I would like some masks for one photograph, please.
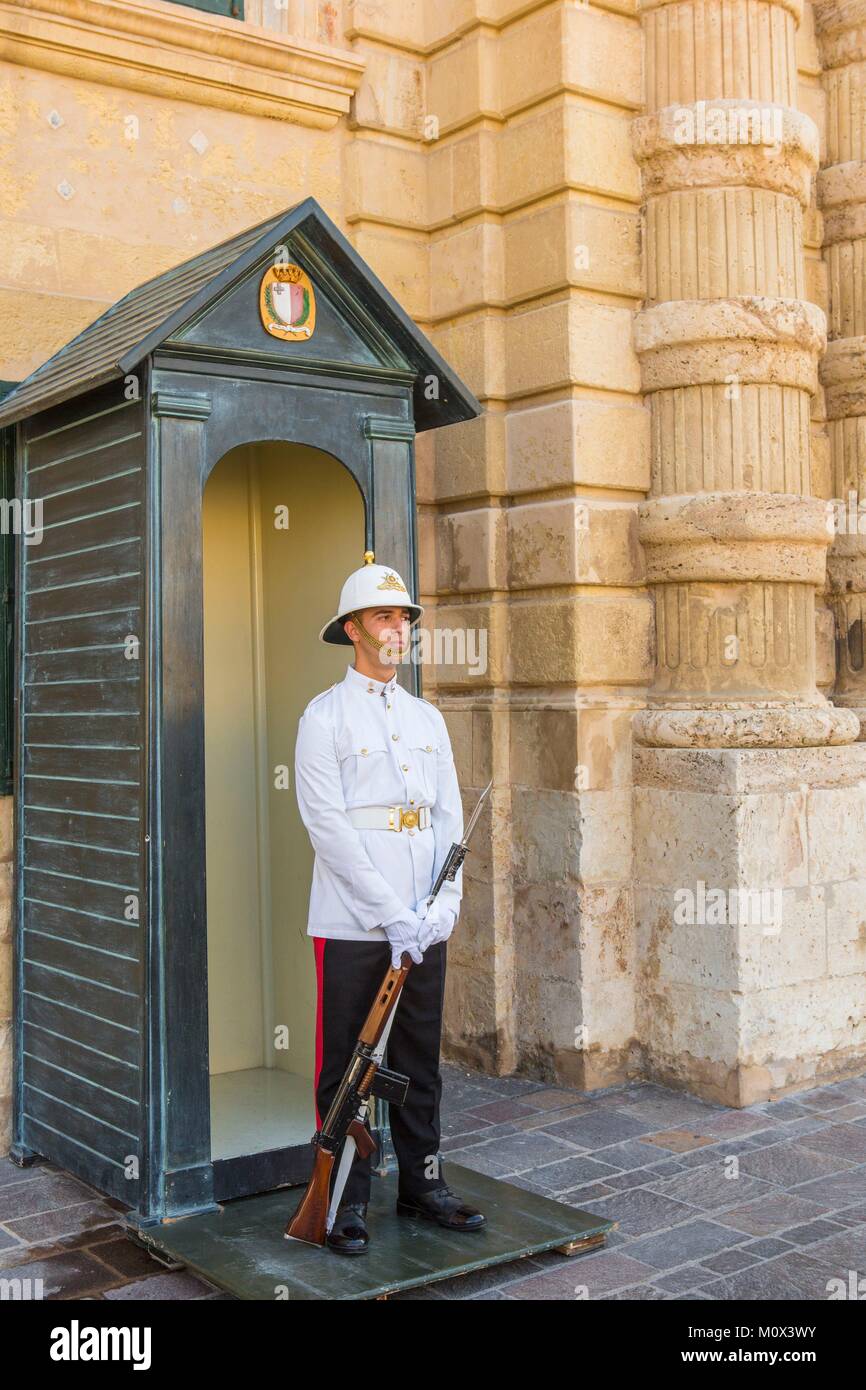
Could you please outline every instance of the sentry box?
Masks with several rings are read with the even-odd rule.
[[[305,921],[313,855],[295,803],[291,774],[298,717],[310,698],[343,675],[347,657],[316,640],[343,579],[370,549],[417,585],[413,440],[416,432],[472,419],[481,407],[315,201],[311,198],[135,289],[18,386],[0,405],[0,426],[15,426],[15,495],[42,526],[16,538],[14,750],[15,1160],[44,1156],[128,1205],[141,1226],[213,1208],[218,1201],[307,1179],[314,1119],[315,970]],[[400,681],[419,694],[417,664],[400,667]]]

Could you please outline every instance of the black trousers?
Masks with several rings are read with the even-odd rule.
[[[399,1165],[398,1191],[401,1196],[416,1196],[445,1185],[439,1153],[440,1131],[439,1109],[442,1085],[439,1063],[446,966],[446,942],[437,943],[427,950],[420,965],[412,965],[402,990],[387,1043],[385,1064],[410,1078],[406,1103],[389,1107],[392,1140]],[[388,942],[316,938],[316,954],[318,990],[316,1099],[317,1125],[323,1122],[341,1081],[378,988],[392,958]],[[342,1197],[343,1202],[367,1202],[370,1198],[372,1155],[363,1160],[356,1153]],[[339,1167],[339,1153],[333,1171]]]

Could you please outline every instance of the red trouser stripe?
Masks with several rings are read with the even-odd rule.
[[[315,1048],[314,1100],[316,1121],[316,1130],[321,1126],[321,1119],[315,1098],[322,1066],[323,1052],[323,991],[324,969],[324,952],[327,938],[314,938],[314,944],[317,986]]]

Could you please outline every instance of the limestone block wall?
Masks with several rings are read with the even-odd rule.
[[[635,840],[638,848],[636,894],[641,966],[639,1019],[643,1074],[731,1106],[748,1105],[781,1093],[862,1072],[866,1050],[863,1002],[866,998],[863,845],[866,828],[866,761],[862,742],[847,746],[805,749],[653,748],[638,745],[635,751]]]
[[[4,249],[0,271],[0,313],[4,327],[0,378],[19,380],[133,286],[283,208],[313,188],[322,204],[339,222],[343,203],[342,148],[346,134],[340,122],[363,75],[363,62],[341,47],[326,49],[313,40],[274,35],[187,7],[156,0],[24,0],[0,10],[0,223]]]
[[[463,925],[450,946],[446,1045],[450,1054],[500,1071],[517,1067],[579,1085],[600,1085],[627,1074],[633,1045],[635,1008],[631,860],[630,721],[650,672],[651,610],[636,529],[637,509],[649,482],[649,417],[639,401],[640,378],[631,336],[632,316],[643,294],[639,238],[639,172],[630,147],[629,125],[640,104],[640,29],[632,4],[500,4],[427,7],[424,106],[429,230],[429,323],[434,340],[485,403],[484,418],[425,441],[418,450],[423,592],[439,632],[453,634],[453,649],[487,641],[485,661],[436,659],[425,672],[426,684],[447,716],[467,792],[496,776],[490,841],[472,852]]]

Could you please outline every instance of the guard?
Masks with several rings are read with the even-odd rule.
[[[397,682],[394,666],[408,650],[410,626],[422,615],[396,571],[374,563],[373,552],[365,552],[365,565],[349,576],[342,589],[338,612],[320,631],[320,641],[354,648],[354,661],[343,680],[310,701],[299,722],[295,766],[298,807],[315,851],[307,933],[315,939],[317,994],[315,1098],[318,1124],[332,1102],[383,974],[408,951],[414,963],[403,988],[388,1041],[388,1065],[411,1078],[406,1103],[391,1110],[392,1137],[399,1167],[397,1210],[402,1216],[433,1221],[453,1231],[476,1231],[486,1218],[448,1188],[439,1154],[441,1078],[439,1063],[447,942],[460,911],[462,867],[452,883],[445,882],[429,911],[425,902],[451,845],[463,836],[463,812],[450,741],[444,718],[435,706],[406,692]],[[328,1239],[329,1247],[345,1254],[362,1254],[370,1245],[366,1219],[371,1183],[371,1160],[355,1156]]]

